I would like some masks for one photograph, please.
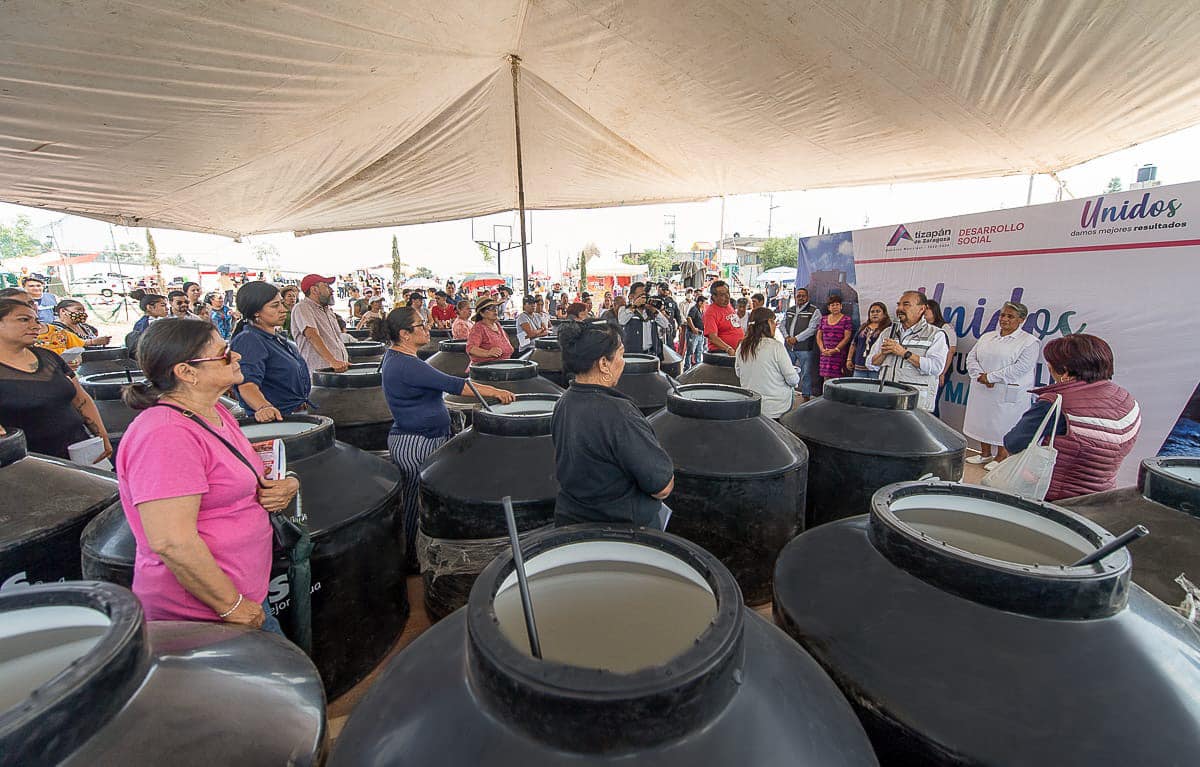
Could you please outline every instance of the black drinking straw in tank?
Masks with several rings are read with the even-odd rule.
[[[523,558],[520,547],[511,496],[505,496],[502,500],[505,512],[507,527],[510,539],[520,595],[526,624],[531,654],[538,659],[542,658],[540,643],[537,632],[533,610]]]
[[[1084,566],[1097,563],[1105,557],[1117,550],[1148,534],[1149,530],[1144,525],[1137,525],[1100,548],[1069,566],[1072,567]]]
[[[482,405],[483,409],[487,410],[490,412],[492,409],[486,399],[477,390],[473,382],[468,378],[466,382],[468,386]]]

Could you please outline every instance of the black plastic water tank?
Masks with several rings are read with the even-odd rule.
[[[325,731],[325,701],[315,667],[295,646],[273,634],[228,624],[185,622],[146,622],[139,602],[128,590],[106,583],[76,582],[38,586],[0,594],[0,727],[0,765],[18,767],[37,765],[172,765],[179,767],[218,765],[314,765],[320,762]]]
[[[328,368],[312,372],[312,387],[309,399],[316,408],[317,414],[333,419],[338,439],[364,450],[386,450],[388,433],[393,423],[393,417],[383,392],[380,362],[351,364],[346,371],[339,373]]]
[[[94,400],[114,448],[114,457],[125,431],[139,412],[125,405],[122,399],[122,391],[128,384],[143,382],[146,376],[139,369],[119,372],[102,373],[83,376],[79,376],[80,385]],[[236,400],[224,396],[218,399],[237,418],[243,417],[244,411]]]
[[[115,474],[83,467],[52,457],[28,453],[24,433],[16,428],[0,436],[0,535],[0,591],[37,583],[76,579],[80,577],[80,534],[88,523],[105,508],[115,505],[119,512],[118,489]]]
[[[346,345],[350,365],[376,362],[377,363],[381,360],[386,347],[383,343],[371,341],[348,343]]]
[[[681,384],[718,384],[739,387],[740,382],[735,369],[735,361],[733,356],[722,352],[711,352],[705,351],[703,355],[701,364],[695,365],[676,377]]]
[[[335,439],[334,422],[322,416],[296,415],[271,423],[242,422],[242,430],[253,443],[279,437],[285,444],[289,469],[299,476],[304,513],[308,516],[312,540],[312,655],[331,697],[342,694],[366,675],[388,651],[406,623],[408,612],[399,471],[393,464]],[[82,538],[84,577],[131,586],[136,544],[119,505],[100,515],[85,529]],[[291,600],[287,560],[278,553],[272,567],[269,599],[273,613],[289,631]]]
[[[432,367],[450,375],[459,376],[465,376],[471,359],[466,352],[466,340],[444,340],[439,343],[437,352],[426,360]]]
[[[833,522],[802,534],[785,548],[776,566],[774,611],[777,621],[827,669],[854,705],[884,765],[1168,765],[1190,763],[1200,748],[1200,631],[1130,581],[1130,551],[1121,549],[1091,566],[1070,566],[1113,539],[1103,528],[1065,509],[975,486],[940,482],[892,484],[875,493],[868,514]]]
[[[567,387],[567,381],[563,370],[561,346],[556,336],[547,336],[534,340],[534,348],[528,359],[538,364],[540,374],[560,387]]]
[[[501,327],[507,336],[512,347],[514,356],[518,353],[519,347],[519,340],[517,334],[517,328],[515,319],[502,319],[500,322]]]
[[[468,377],[473,381],[480,382],[518,394],[562,394],[564,390],[549,380],[539,375],[539,366],[531,360],[502,359],[470,364]],[[473,396],[464,396],[445,394],[444,399],[450,409],[462,411],[473,411],[479,408],[479,401]],[[488,399],[493,405],[497,401]]]
[[[697,546],[675,536],[643,530],[574,526],[536,537],[523,549],[544,660],[529,655],[510,553],[502,554],[485,569],[472,588],[468,605],[437,624],[391,660],[347,722],[329,761],[333,767],[388,764],[589,767],[604,765],[675,767],[798,765],[834,767],[877,764],[866,738],[845,699],[812,659],[776,628],[743,606],[736,583],[721,562]]]
[[[552,524],[558,486],[553,442],[551,436],[551,419],[559,394],[529,394],[519,395],[514,403],[493,405],[491,411],[481,409],[474,414],[473,426],[455,436],[426,459],[419,476],[420,508],[418,546],[427,615],[437,620],[465,604],[472,585],[484,566],[509,545],[502,498],[511,495],[518,530],[523,533]]]
[[[928,474],[947,481],[962,478],[966,447],[966,438],[931,414],[917,407],[918,391],[912,386],[865,379],[841,378],[825,381],[823,395],[799,406],[780,418],[780,423],[804,441],[810,456],[806,518],[806,528],[865,512],[875,491],[890,483],[915,480]]]
[[[81,364],[75,373],[80,376],[129,370],[140,372],[139,366],[130,356],[127,349],[123,346],[109,346],[107,347],[93,347],[85,348],[81,356]]]
[[[452,340],[452,331],[448,328],[436,328],[430,327],[429,332],[430,339],[428,342],[417,349],[417,355],[419,359],[426,360],[438,352],[442,341]]]
[[[614,388],[631,398],[644,415],[648,416],[665,407],[668,393],[672,390],[672,384],[668,376],[660,370],[660,360],[653,355],[635,354],[624,354],[625,367]]]
[[[803,530],[808,453],[803,443],[778,424],[760,414],[761,396],[749,390],[712,384],[690,384],[668,394],[665,408],[648,419],[661,445],[672,458],[675,468],[675,488],[666,502],[673,512],[667,530],[697,543],[718,557],[734,574],[747,604],[756,605],[770,601],[773,563],[782,547]]]
[[[1145,525],[1152,534],[1136,543],[1133,559],[1133,581],[1167,604],[1179,604],[1186,595],[1176,578],[1183,574],[1194,583],[1200,583],[1200,457],[1178,457],[1148,458],[1142,461],[1136,486],[1062,500],[1057,503],[1117,534],[1139,524]]]
[[[370,340],[371,334],[371,330],[368,328],[351,328],[345,332],[358,341],[366,341]]]

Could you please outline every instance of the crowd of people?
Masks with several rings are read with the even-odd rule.
[[[617,388],[628,353],[662,356],[672,346],[693,366],[705,352],[731,354],[741,386],[761,395],[763,415],[777,419],[822,391],[823,381],[850,376],[914,386],[922,409],[934,411],[958,344],[938,305],[916,290],[901,291],[893,315],[882,302],[872,303],[859,326],[838,294],[815,306],[806,287],[798,287],[785,307],[758,293],[734,300],[725,280],[677,294],[669,283],[635,283],[595,304],[586,290],[573,298],[557,284],[548,295],[527,294],[516,307],[507,284],[470,293],[451,282],[439,291],[403,291],[390,309],[379,287],[336,286],[337,278],[311,274],[294,286],[248,281],[231,297],[189,283],[165,295],[144,292],[136,297],[143,315],[126,338],[145,377],[125,389],[125,402],[140,413],[124,433],[116,467],[122,503],[138,544],[133,586],[151,619],[222,620],[278,631],[265,601],[272,553],[269,514],[285,508],[299,489],[294,479],[266,480],[261,461],[219,398],[233,393],[249,417],[264,423],[307,410],[313,370],[348,370],[345,322],[333,308],[340,295],[347,300],[348,323],[387,345],[381,366],[383,395],[393,416],[388,453],[402,476],[405,532],[411,557],[416,555],[417,475],[426,457],[450,438],[450,418],[442,395],[483,396],[505,404],[513,394],[436,370],[416,355],[434,328],[449,329],[476,362],[520,356],[541,338],[556,332],[570,386],[555,407],[552,426],[559,491],[556,523],[610,522],[666,529],[674,477],[672,464],[640,410]],[[1064,416],[1055,429],[1059,458],[1051,483],[1050,500],[1113,488],[1120,463],[1133,447],[1140,423],[1139,407],[1127,391],[1113,383],[1114,355],[1104,340],[1087,334],[1066,335],[1044,345],[1023,329],[1028,309],[1008,301],[999,312],[997,328],[984,334],[964,358],[971,385],[963,431],[982,445],[975,462],[990,466],[1050,436],[1036,433],[1044,415],[1059,401]],[[21,428],[32,451],[67,459],[71,444],[98,436],[111,456],[111,442],[95,404],[75,377],[68,350],[106,344],[79,301],[47,299],[44,282],[0,290],[0,428]],[[1048,364],[1052,385],[1034,388],[1034,369],[1040,354]],[[516,349],[502,323],[515,319]]]

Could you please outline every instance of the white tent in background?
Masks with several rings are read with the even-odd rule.
[[[772,280],[781,283],[790,283],[795,281],[797,268],[794,266],[780,266],[764,271],[755,278],[754,282],[757,284],[764,284]]]
[[[293,230],[301,233],[453,219],[520,207],[514,115],[519,102],[525,205],[535,209],[619,205],[704,198],[718,194],[1052,171],[1200,122],[1200,15],[1191,4],[1160,0],[1047,0],[952,2],[941,0],[606,0],[441,0],[347,1],[295,0],[285,3],[172,0],[144,3],[11,0],[3,5],[0,48],[0,200],[87,215],[124,224],[240,234]]]
[[[634,277],[648,274],[648,266],[641,264],[629,264],[612,257],[600,256],[588,261],[587,268],[588,277]]]

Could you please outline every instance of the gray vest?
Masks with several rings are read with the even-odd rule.
[[[916,387],[921,392],[920,405],[925,410],[932,411],[936,398],[940,371],[927,375],[922,373],[917,367],[895,355],[888,355],[880,366],[879,377],[883,380],[908,384]],[[915,355],[924,357],[933,343],[939,335],[945,335],[945,331],[922,320],[907,332],[899,323],[893,323],[883,334],[884,339],[890,338],[898,341]]]
[[[786,327],[789,335],[795,336],[807,329],[817,309],[810,301],[802,307],[794,307],[788,311]],[[812,351],[816,348],[815,343],[816,338],[815,334],[805,340],[799,342],[792,347],[794,351]]]

